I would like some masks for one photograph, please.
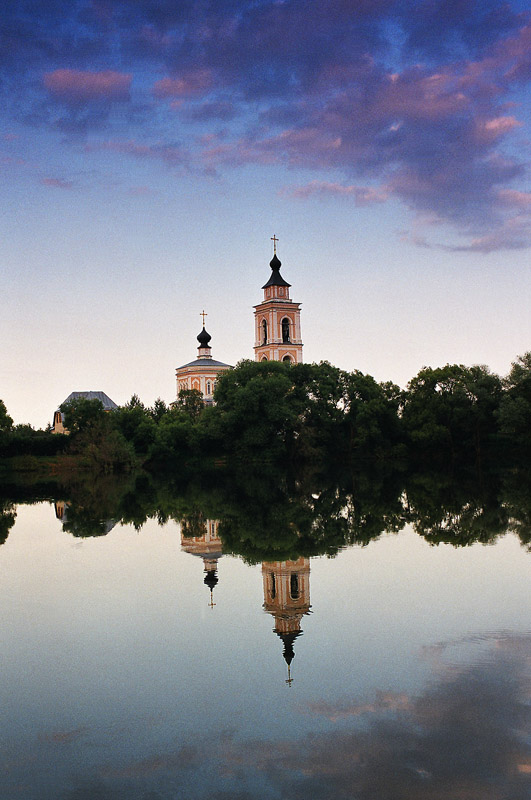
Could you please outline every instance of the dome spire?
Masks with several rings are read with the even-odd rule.
[[[265,289],[272,286],[290,287],[291,286],[288,282],[284,280],[280,274],[281,261],[279,259],[276,252],[276,243],[279,241],[275,234],[271,239],[274,245],[274,252],[273,257],[269,264],[271,268],[272,273],[267,283],[261,289]]]
[[[203,326],[201,331],[197,337],[199,343],[198,352],[200,357],[211,357],[210,352],[211,354],[210,342],[212,337],[208,333],[205,328],[205,318],[207,314],[204,310],[199,314],[202,316]]]

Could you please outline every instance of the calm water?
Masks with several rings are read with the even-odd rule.
[[[530,793],[529,715],[531,638],[528,552],[511,532],[493,544],[456,548],[443,543],[433,547],[409,528],[342,551],[334,558],[321,557],[252,565],[223,553],[214,522],[200,535],[173,521],[160,525],[152,519],[139,530],[118,523],[103,537],[79,539],[62,529],[68,506],[45,503],[18,506],[16,521],[0,551],[0,581],[2,668],[0,675],[2,800],[94,799],[167,800],[171,798],[358,798],[370,800],[524,800]]]

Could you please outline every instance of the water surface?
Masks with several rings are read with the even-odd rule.
[[[344,548],[334,557],[303,557],[251,564],[224,552],[216,521],[205,518],[198,529],[185,522],[148,520],[140,529],[109,520],[103,536],[79,538],[64,529],[69,503],[18,505],[16,521],[0,551],[0,631],[3,659],[0,681],[2,771],[0,797],[30,800],[217,798],[409,798],[464,798],[522,800],[529,796],[529,668],[531,651],[529,553],[513,532],[498,537],[494,543],[457,548],[443,542],[434,547],[407,525],[398,533],[386,533],[367,545]]]

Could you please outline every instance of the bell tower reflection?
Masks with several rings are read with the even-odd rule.
[[[310,613],[310,592],[309,585],[310,563],[308,558],[301,557],[295,561],[269,562],[263,562],[262,567],[264,598],[263,609],[274,616],[275,624],[274,631],[282,641],[284,646],[283,655],[288,667],[288,675],[287,684],[291,686],[291,664],[295,654],[293,646],[295,641],[302,633],[300,625],[302,617]]]
[[[203,582],[210,590],[210,607],[212,608],[216,605],[213,600],[213,591],[219,580],[217,573],[218,561],[222,556],[222,543],[218,533],[219,520],[206,519],[198,512],[181,519],[181,548],[186,552],[203,559],[205,577]]]

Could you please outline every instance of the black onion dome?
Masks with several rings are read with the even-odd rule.
[[[271,261],[270,260],[270,265],[271,269],[275,271],[279,271],[281,266],[281,261],[280,261],[275,253]]]
[[[207,573],[204,579],[204,584],[208,586],[212,591],[218,582],[218,578],[215,570],[211,570],[207,572]]]
[[[209,347],[209,341],[210,343],[212,337],[210,336],[204,327],[200,333],[197,337],[197,339],[200,344],[200,346],[204,348]]]
[[[281,262],[278,258],[276,254],[275,254],[270,262],[270,266],[272,270],[272,273],[267,283],[262,287],[263,289],[267,288],[271,286],[277,286],[290,287],[291,285],[283,279],[280,273]]]
[[[276,630],[275,631],[284,644],[283,657],[289,667],[292,661],[295,656],[293,645],[295,641],[302,633],[302,631],[294,631],[290,633],[281,633]]]

